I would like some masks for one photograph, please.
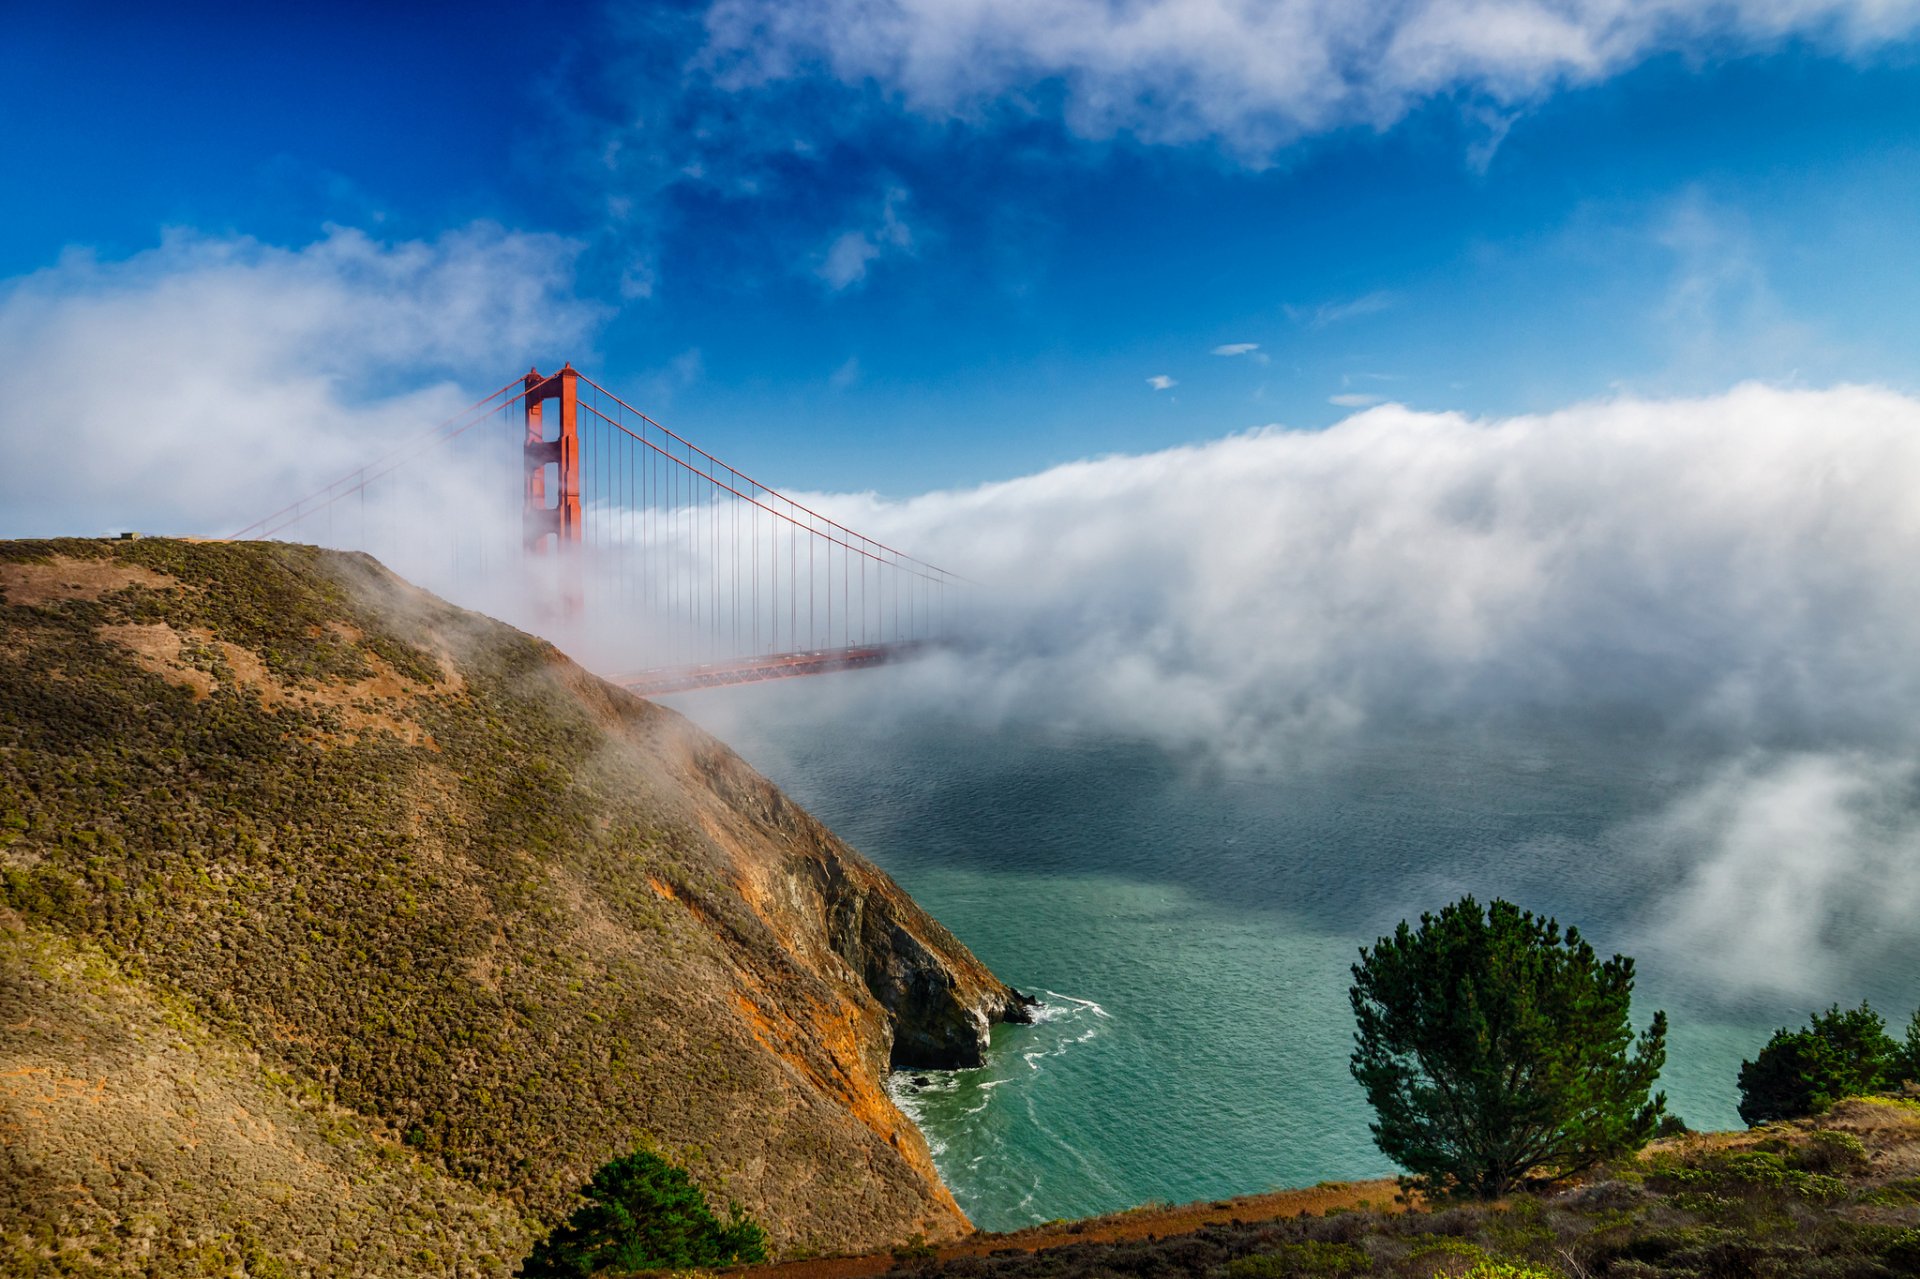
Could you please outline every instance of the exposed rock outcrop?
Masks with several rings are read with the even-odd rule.
[[[1033,1000],[999,982],[930,917],[872,866],[835,857],[826,861],[825,905],[833,947],[860,971],[866,987],[891,1017],[894,1031],[889,1062],[894,1069],[961,1069],[981,1066],[992,1024],[1000,1022],[1028,1023]]]
[[[759,828],[759,836],[795,850],[782,863],[776,888],[763,877],[744,877],[736,886],[770,923],[784,913],[797,924],[783,929],[794,951],[828,968],[837,956],[847,978],[859,981],[887,1015],[891,1038],[887,1061],[892,1069],[953,1069],[980,1066],[992,1024],[1028,1022],[1034,1001],[1002,982],[882,871],[857,854],[724,747],[709,738],[689,739],[688,772],[700,780],[688,792],[710,791],[725,800],[725,811],[703,814],[706,828],[732,847],[752,842],[729,831],[743,817]]]

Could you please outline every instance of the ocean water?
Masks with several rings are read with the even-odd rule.
[[[1578,925],[1602,953],[1635,949],[1674,873],[1624,848],[1616,832],[1668,803],[1688,777],[1687,761],[1634,735],[1432,728],[1379,734],[1302,765],[1235,772],[1143,742],[935,715],[874,716],[879,699],[829,696],[833,680],[889,678],[875,672],[688,695],[675,700],[901,883],[1005,979],[1044,1000],[1033,1027],[999,1026],[982,1070],[894,1075],[891,1092],[927,1135],[944,1178],[978,1226],[1005,1230],[1044,1220],[1394,1172],[1370,1141],[1366,1102],[1346,1070],[1353,1026],[1346,993],[1358,947],[1467,891],[1507,899]],[[1735,1071],[1777,1024],[1805,1020],[1805,1001],[1732,993],[1701,980],[1684,955],[1639,960],[1635,1026],[1663,1007],[1673,1021],[1663,1087],[1673,1110],[1697,1128],[1737,1126]],[[1831,998],[1905,1012],[1920,994],[1920,963],[1857,973]]]

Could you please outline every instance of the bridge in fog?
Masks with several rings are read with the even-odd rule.
[[[543,611],[567,623],[588,619],[615,627],[626,668],[615,682],[648,695],[867,667],[913,655],[948,635],[968,584],[962,578],[848,527],[784,495],[684,439],[568,365],[552,375],[529,372],[458,414],[241,529],[236,539],[287,538],[367,551],[403,571],[420,572],[470,598],[509,578],[539,592]]]

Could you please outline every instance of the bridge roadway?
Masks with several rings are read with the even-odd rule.
[[[924,653],[932,647],[931,641],[915,640],[766,655],[691,665],[653,668],[609,681],[642,696],[657,696],[700,689],[859,669],[906,660]]]

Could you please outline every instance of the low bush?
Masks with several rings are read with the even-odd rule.
[[[1364,1249],[1353,1245],[1306,1240],[1296,1243],[1282,1244],[1270,1251],[1238,1259],[1226,1267],[1227,1279],[1292,1279],[1296,1276],[1344,1276],[1365,1273],[1370,1267],[1370,1257]]]
[[[1868,1152],[1859,1138],[1850,1133],[1832,1130],[1821,1130],[1813,1133],[1804,1143],[1791,1147],[1787,1154],[1787,1161],[1793,1168],[1810,1173],[1834,1175],[1855,1174],[1866,1171],[1870,1163]]]

